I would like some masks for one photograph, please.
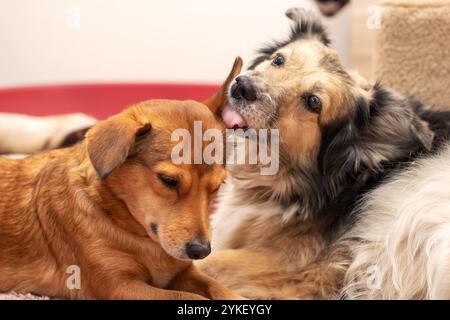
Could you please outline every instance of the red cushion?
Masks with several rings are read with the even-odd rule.
[[[129,105],[141,101],[158,98],[183,100],[184,99],[190,99],[201,101],[212,95],[218,89],[219,85],[173,84],[90,84],[88,85],[66,85],[33,87],[6,89],[0,89],[0,112],[7,112],[22,113],[32,115],[49,115],[79,112],[85,113],[100,119],[119,112]]]

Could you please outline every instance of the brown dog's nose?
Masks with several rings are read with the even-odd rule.
[[[253,101],[257,99],[257,95],[256,90],[252,84],[251,81],[248,77],[244,76],[240,76],[235,79],[235,80],[231,88],[231,94],[233,98],[238,99],[244,99],[249,101]]]
[[[209,255],[211,251],[211,247],[209,242],[205,243],[201,243],[196,241],[193,241],[186,244],[186,253],[189,258],[194,260],[198,259],[202,259]]]

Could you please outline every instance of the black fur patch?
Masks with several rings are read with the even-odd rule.
[[[355,104],[356,108],[355,125],[359,128],[366,126],[371,116],[371,107],[370,105],[364,97],[358,97]]]
[[[355,132],[351,121],[347,119],[339,121],[329,124],[321,129],[321,144],[318,159],[319,170],[323,175],[327,175],[337,169],[345,169],[341,166],[352,162],[352,155],[347,153],[347,146],[351,144],[355,139]]]
[[[271,55],[279,49],[295,41],[308,38],[317,37],[324,45],[328,46],[331,42],[324,27],[319,20],[313,19],[307,19],[296,23],[291,28],[291,32],[290,36],[286,40],[280,41],[274,41],[274,43],[268,45],[258,50],[259,55],[251,64],[248,69],[251,70],[255,68],[258,64],[270,58]]]
[[[387,90],[378,83],[372,88],[372,97],[368,100],[362,96],[356,97],[353,108],[355,112],[353,116],[346,119],[338,120],[333,123],[329,124],[321,129],[322,135],[321,144],[318,159],[319,168],[322,173],[330,177],[339,175],[332,172],[339,172],[340,176],[355,177],[359,171],[371,167],[369,163],[365,165],[363,161],[363,154],[369,154],[365,150],[366,144],[370,142],[363,138],[371,125],[371,119],[381,114],[386,107],[397,105],[402,105],[404,102],[395,98],[391,91]],[[380,141],[380,143],[390,144],[396,142],[392,141]],[[372,128],[373,133],[384,128]],[[409,146],[395,146],[407,149]],[[412,139],[405,139],[405,143]],[[370,151],[375,152],[372,148]],[[403,116],[399,114],[398,117]]]
[[[372,96],[369,102],[363,97],[361,96],[356,99],[355,107],[356,107],[355,125],[359,128],[364,127],[368,122],[370,118],[377,115],[383,107],[393,104],[398,103],[392,93],[392,92],[386,89],[378,82],[372,87]]]
[[[385,106],[397,103],[395,98],[392,94],[392,92],[386,89],[378,82],[373,86],[372,91],[372,98],[370,102],[370,112],[371,116],[372,116],[376,115],[379,110]]]
[[[349,213],[361,195],[370,190],[382,181],[385,176],[408,165],[414,158],[426,151],[416,137],[414,129],[408,136],[399,128],[398,134],[389,126],[408,121],[414,126],[415,122],[410,113],[413,109],[416,113],[416,120],[420,117],[429,123],[430,127],[444,142],[450,138],[450,112],[425,112],[417,101],[413,106],[411,101],[384,88],[378,83],[372,88],[372,97],[368,101],[363,96],[356,98],[354,107],[355,111],[354,116],[338,120],[321,128],[322,139],[317,161],[318,173],[321,177],[322,191],[320,203],[326,206],[315,206],[321,209],[319,214],[334,213]],[[388,118],[390,122],[385,127],[383,122],[374,118],[379,116]],[[378,158],[384,152],[386,159]],[[388,139],[381,138],[390,135]]]
[[[59,148],[64,148],[72,146],[78,143],[84,139],[87,132],[91,127],[87,127],[72,132],[66,136],[58,147]]]
[[[450,111],[435,111],[425,110],[421,102],[417,100],[412,97],[409,97],[408,100],[414,111],[425,121],[429,124],[430,129],[434,132],[435,136],[433,143],[433,149],[435,150],[441,146],[444,143],[450,140]]]

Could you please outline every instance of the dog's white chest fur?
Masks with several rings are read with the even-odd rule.
[[[216,212],[212,218],[213,235],[212,240],[212,246],[213,250],[228,249],[229,240],[232,239],[234,234],[245,221],[252,220],[254,228],[268,220],[267,219],[276,215],[282,216],[285,210],[279,205],[272,201],[265,201],[257,203],[251,202],[246,199],[244,194],[234,183],[230,177],[222,188],[219,194],[219,205]]]

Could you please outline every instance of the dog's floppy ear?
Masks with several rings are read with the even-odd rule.
[[[219,115],[223,107],[227,101],[227,92],[230,85],[234,78],[238,76],[241,71],[243,65],[243,61],[240,57],[236,57],[232,68],[228,76],[225,81],[217,92],[209,98],[202,102],[211,110],[211,111],[217,115]]]
[[[96,171],[101,178],[106,178],[111,172],[125,161],[133,147],[137,139],[148,133],[151,129],[150,123],[145,121],[139,120],[137,116],[128,110],[120,114],[103,121],[101,121],[89,130],[86,137],[87,143],[87,151],[91,162]]]
[[[431,150],[433,142],[434,135],[426,122],[422,120],[409,104],[405,97],[385,89],[377,84],[369,91],[370,97],[360,96],[354,101],[354,117],[323,127],[321,149],[319,153],[319,164],[322,172],[335,177],[334,182],[345,178],[345,176],[357,176],[362,172],[379,172],[385,163],[406,160],[416,153],[425,150]]]
[[[371,97],[369,103],[370,121],[365,133],[370,139],[374,138],[388,145],[392,145],[404,152],[412,153],[423,150],[431,150],[433,145],[434,135],[427,122],[423,120],[413,107],[410,99],[393,91],[387,89],[376,83],[370,91]]]

